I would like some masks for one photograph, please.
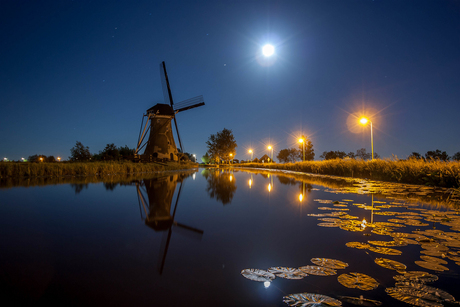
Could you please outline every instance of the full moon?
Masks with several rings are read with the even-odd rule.
[[[273,45],[268,44],[264,46],[263,45],[262,51],[265,56],[268,57],[274,54],[274,51],[275,49]]]

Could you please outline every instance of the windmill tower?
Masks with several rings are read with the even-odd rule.
[[[164,97],[166,104],[157,104],[147,110],[143,116],[135,156],[139,155],[141,150],[145,147],[143,157],[150,157],[155,159],[178,161],[180,158],[174,138],[171,122],[173,119],[181,152],[184,153],[177,124],[176,117],[177,113],[205,105],[202,95],[174,104],[166,68],[164,60],[160,65],[160,72]],[[146,122],[144,127],[144,119],[147,118]],[[149,131],[150,133],[146,140],[146,137]]]

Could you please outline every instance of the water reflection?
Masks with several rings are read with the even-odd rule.
[[[222,170],[222,171],[211,169],[207,169],[202,172],[202,175],[207,179],[207,185],[206,190],[210,198],[214,198],[218,201],[225,205],[231,203],[237,189],[236,181],[232,173],[228,170],[226,171]]]
[[[70,184],[70,186],[74,189],[75,193],[76,194],[77,194],[81,193],[84,189],[88,189],[88,184],[76,183],[74,184]]]
[[[170,242],[173,230],[184,234],[194,239],[201,240],[203,234],[203,230],[183,224],[175,220],[177,210],[184,180],[191,174],[178,173],[170,176],[157,178],[147,179],[135,182],[137,191],[138,201],[141,213],[141,217],[145,222],[145,224],[156,231],[164,231],[159,260],[158,269],[161,276],[163,271]],[[171,208],[177,184],[179,184],[179,188],[175,199],[173,212],[171,214]]]

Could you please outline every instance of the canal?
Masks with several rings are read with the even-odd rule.
[[[114,179],[53,181],[36,183],[29,181],[14,183],[2,181],[0,188],[0,277],[3,302],[15,301],[17,305],[33,305],[56,304],[76,306],[289,306],[308,306],[307,301],[324,301],[325,306],[410,306],[451,306],[459,296],[460,248],[460,217],[458,213],[459,200],[447,189],[385,183],[373,181],[260,170],[216,169],[201,169],[192,171]]]

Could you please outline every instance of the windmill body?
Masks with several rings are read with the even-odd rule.
[[[178,161],[183,155],[179,153],[174,139],[171,122],[174,120],[175,129],[180,148],[180,153],[184,152],[182,145],[176,120],[176,114],[178,113],[204,105],[203,97],[199,96],[174,104],[168,77],[166,70],[165,62],[160,63],[160,71],[163,88],[164,100],[169,104],[157,104],[148,110],[143,116],[137,147],[135,153],[135,157],[140,158],[140,151],[145,147],[143,155],[144,159],[147,158],[151,161],[159,159],[164,160]],[[148,117],[144,127],[144,117]],[[148,139],[147,135],[150,130]]]
[[[171,122],[174,117],[175,113],[171,106],[164,104],[158,104],[147,110],[147,114],[150,119],[150,133],[144,153],[144,155],[152,155],[153,158],[166,159],[177,161],[178,159],[177,153],[177,148],[174,140]]]

